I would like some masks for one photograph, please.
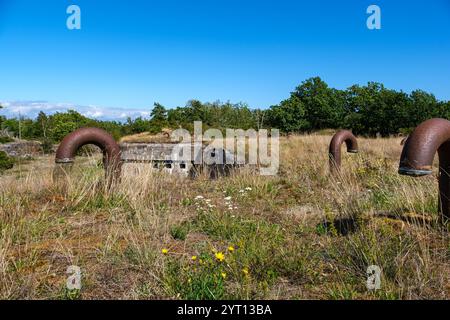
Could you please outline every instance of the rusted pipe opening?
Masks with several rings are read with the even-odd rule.
[[[340,169],[341,163],[341,146],[344,142],[347,148],[347,152],[352,153],[356,153],[359,151],[356,137],[348,130],[339,130],[333,137],[330,143],[329,149],[329,153],[330,169],[332,173],[336,172]]]
[[[81,128],[69,134],[63,139],[56,152],[55,163],[60,166],[69,166],[74,162],[76,153],[82,146],[90,144],[95,145],[101,149],[103,153],[103,162],[106,174],[109,182],[112,182],[112,179],[119,179],[121,171],[121,152],[119,146],[111,135],[104,130],[97,128]]]
[[[430,170],[421,170],[413,169],[405,167],[400,167],[398,173],[399,171],[399,174],[411,176],[416,177],[418,177],[432,174],[432,171]]]
[[[437,151],[439,158],[439,201],[438,206],[442,219],[447,221],[450,217],[450,126],[450,121],[444,119],[437,118],[426,121],[420,124],[407,139],[403,148],[400,160],[398,174],[413,176],[420,176],[432,174],[432,165],[434,157]]]

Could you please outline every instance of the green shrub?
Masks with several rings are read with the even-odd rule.
[[[175,239],[184,241],[186,239],[187,235],[189,232],[191,227],[189,222],[184,222],[183,224],[177,225],[171,227],[170,232],[171,236]]]
[[[14,164],[14,160],[5,153],[6,152],[0,151],[0,173],[4,171],[12,168]]]
[[[2,144],[12,142],[15,140],[7,136],[0,136],[0,144]]]
[[[41,143],[41,145],[42,149],[45,154],[51,154],[53,150],[53,144],[51,140],[47,138],[45,138]]]

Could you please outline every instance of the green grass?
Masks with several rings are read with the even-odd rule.
[[[434,176],[415,179],[398,175],[396,171],[400,148],[395,138],[361,140],[362,152],[357,155],[343,155],[343,169],[339,178],[328,175],[326,148],[329,139],[325,136],[302,136],[283,141],[280,175],[273,177],[263,177],[243,169],[229,177],[211,181],[202,177],[192,180],[151,173],[143,166],[125,166],[121,183],[111,188],[105,187],[103,171],[96,158],[79,158],[67,181],[52,183],[51,157],[41,158],[21,163],[20,168],[4,171],[0,185],[0,298],[47,299],[253,299],[448,299],[450,244],[447,227],[437,223],[437,184]],[[78,265],[83,273],[83,285],[80,292],[68,292],[65,287],[67,265]],[[375,264],[382,269],[381,290],[371,291],[366,288],[367,267]],[[422,223],[426,217],[431,223]]]

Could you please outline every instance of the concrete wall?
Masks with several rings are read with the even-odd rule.
[[[6,152],[9,156],[16,157],[31,157],[40,155],[44,154],[40,143],[35,141],[20,141],[18,142],[13,142],[4,144],[0,144],[0,151]]]

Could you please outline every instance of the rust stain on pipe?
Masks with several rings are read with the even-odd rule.
[[[403,148],[400,160],[399,169],[399,174],[413,176],[413,177],[428,175],[432,173],[432,165],[434,157],[437,151],[439,158],[439,210],[442,214],[443,218],[449,219],[450,217],[450,121],[444,119],[437,118],[426,121],[420,124],[407,139]]]
[[[81,128],[69,134],[63,139],[56,152],[55,162],[58,164],[73,164],[77,150],[85,145],[92,144],[97,146],[103,151],[103,162],[106,173],[108,177],[119,179],[121,171],[121,152],[119,146],[111,135],[103,129],[95,128]]]
[[[331,172],[337,172],[341,165],[341,145],[345,142],[347,148],[347,152],[352,153],[358,153],[358,146],[356,137],[348,130],[339,130],[333,137],[330,143],[329,150],[329,154],[330,168]]]

